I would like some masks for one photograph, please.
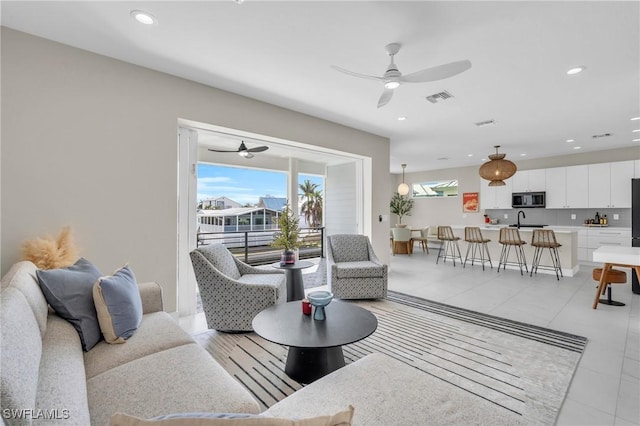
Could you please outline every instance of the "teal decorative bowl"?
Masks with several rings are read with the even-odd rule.
[[[311,305],[317,307],[321,307],[325,306],[329,304],[333,298],[333,293],[326,291],[315,291],[307,294],[306,298],[308,299]]]
[[[333,298],[333,293],[326,291],[315,291],[311,292],[306,296],[312,306],[314,306],[314,314],[313,316],[314,320],[325,320],[325,307],[330,303]]]

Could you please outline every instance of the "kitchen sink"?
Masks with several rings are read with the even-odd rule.
[[[520,224],[520,228],[542,228],[549,225],[537,224]],[[518,227],[518,225],[516,224],[511,224],[508,226],[513,227]]]

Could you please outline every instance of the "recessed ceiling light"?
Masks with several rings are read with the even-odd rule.
[[[527,156],[527,154],[525,153],[521,153],[520,156]]]
[[[633,130],[631,131],[633,132],[640,132],[640,129],[635,129]]]
[[[154,25],[158,23],[158,21],[156,17],[151,14],[147,12],[139,10],[133,10],[130,14],[136,21],[142,24],[147,25]]]
[[[468,154],[468,157],[472,157],[474,155],[472,154]]]
[[[567,71],[566,73],[569,75],[574,75],[579,73],[585,70],[587,68],[584,66],[580,66],[578,67],[572,68]]]
[[[574,139],[567,139],[566,141],[567,143],[571,143],[575,141]]]
[[[396,119],[399,121],[404,121],[408,118],[405,116],[400,116]]]
[[[631,141],[636,142],[640,142],[640,139],[634,139]]]
[[[640,120],[640,116],[638,117],[634,117],[629,120],[635,121],[636,120]]]
[[[578,150],[582,148],[580,146],[576,146],[572,148],[575,150]]]

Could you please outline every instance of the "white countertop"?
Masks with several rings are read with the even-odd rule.
[[[579,231],[579,227],[575,227],[575,229],[570,229],[570,227],[558,226],[545,226],[544,228],[526,227],[522,227],[518,230],[521,232],[531,232],[537,229],[549,229],[554,230],[555,233],[565,233],[569,234],[572,233],[576,233]],[[509,227],[508,224],[488,224],[478,227],[483,231],[499,231],[500,228]],[[451,229],[464,229],[466,225],[453,225]]]
[[[593,261],[599,263],[609,263],[621,265],[640,266],[640,247],[631,247],[609,246],[602,246],[593,251]]]

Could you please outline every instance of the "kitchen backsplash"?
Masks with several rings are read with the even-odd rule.
[[[585,220],[595,218],[596,211],[601,216],[607,214],[609,227],[631,227],[631,214],[632,210],[628,208],[612,209],[556,209],[534,208],[524,208],[524,209],[486,209],[484,214],[488,214],[491,219],[499,219],[499,223],[513,224],[517,223],[517,215],[519,210],[521,210],[526,214],[526,219],[521,219],[521,223],[530,224],[541,224],[555,226],[580,226],[584,224]],[[576,216],[576,220],[571,220],[572,214]],[[613,219],[616,214],[619,216],[618,220]],[[505,214],[509,215],[507,219],[503,218]]]

